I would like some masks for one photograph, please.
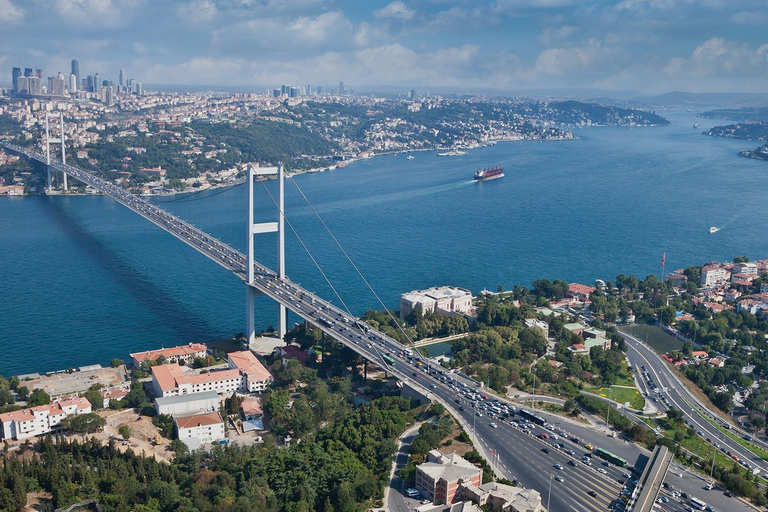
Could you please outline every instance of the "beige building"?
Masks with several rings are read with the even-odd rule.
[[[702,268],[700,283],[702,286],[709,287],[718,285],[727,281],[729,277],[728,271],[724,268],[716,266],[706,266]]]
[[[539,512],[543,511],[540,492],[532,489],[524,489],[494,482],[490,482],[479,486],[468,484],[460,484],[460,494],[462,499],[469,500],[479,506],[489,505],[493,512]]]
[[[473,311],[473,297],[470,291],[462,288],[445,286],[447,287],[435,287],[424,290],[418,290],[405,293],[401,295],[400,312],[401,319],[403,319],[411,313],[417,306],[421,306],[423,314],[431,313],[456,314],[471,314]]]
[[[446,455],[437,450],[433,450],[428,453],[426,462],[416,467],[415,488],[420,491],[422,496],[430,500],[437,505],[454,503],[459,497],[458,491],[460,484],[479,486],[482,482],[482,470],[462,457],[456,454]]]
[[[195,359],[205,357],[207,349],[205,345],[197,343],[190,343],[186,345],[130,354],[135,369],[139,369],[142,362],[156,361],[162,356],[170,363],[176,363],[183,361],[187,364],[192,364]]]

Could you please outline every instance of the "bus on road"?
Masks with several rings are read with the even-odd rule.
[[[388,355],[383,353],[382,358],[387,364],[391,366],[395,366],[396,363],[394,359]]]
[[[705,510],[706,508],[706,503],[699,499],[694,497],[691,497],[689,502],[690,506],[696,509],[701,510]]]
[[[618,466],[623,467],[627,467],[627,461],[624,459],[615,455],[608,451],[598,447],[595,451],[595,455],[601,458]]]

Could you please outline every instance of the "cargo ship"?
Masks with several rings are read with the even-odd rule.
[[[481,169],[475,172],[474,177],[475,180],[484,181],[503,177],[504,176],[502,167],[495,167],[493,168],[485,169]]]

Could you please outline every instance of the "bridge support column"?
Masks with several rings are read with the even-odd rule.
[[[50,192],[52,185],[51,179],[50,160],[50,140],[49,121],[49,117],[46,111],[45,120],[45,136],[46,158],[46,190]]]
[[[278,166],[278,213],[277,232],[278,236],[277,251],[277,270],[278,278],[282,280],[286,277],[285,268],[284,205],[284,168],[282,162]],[[286,308],[282,303],[278,303],[278,326],[277,328],[279,339],[284,340],[287,333],[287,321]]]
[[[249,165],[247,171],[248,193],[248,219],[247,242],[247,276],[246,317],[246,337],[249,344],[255,341],[255,288],[251,285],[254,283],[255,273],[254,265],[255,261],[254,234],[254,192],[253,188],[254,182],[254,174],[253,167]]]
[[[65,140],[65,136],[64,121],[63,112],[60,112],[60,128],[61,156],[61,160],[64,165],[66,163]],[[64,191],[68,191],[67,174],[64,172],[62,172],[63,178],[63,187]]]

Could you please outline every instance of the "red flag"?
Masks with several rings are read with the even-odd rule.
[[[665,264],[665,258],[666,254],[664,251],[661,263],[662,266],[666,265]]]

